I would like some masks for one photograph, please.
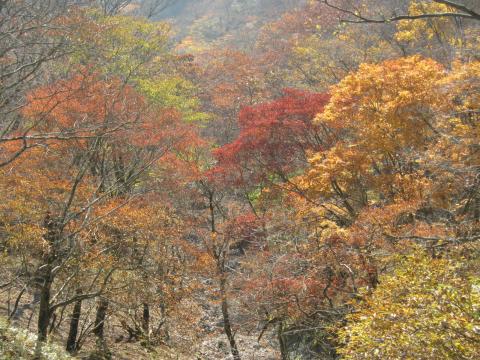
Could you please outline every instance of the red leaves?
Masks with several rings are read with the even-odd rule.
[[[247,249],[265,249],[266,245],[266,234],[263,220],[257,217],[252,213],[247,213],[236,217],[226,224],[225,232],[228,233],[231,238],[235,240],[237,249],[238,248],[243,252]]]
[[[59,81],[49,86],[41,87],[28,95],[29,104],[24,110],[24,115],[38,121],[41,129],[50,131],[67,130],[72,131],[76,130],[90,134],[96,132],[100,129],[110,128],[122,122],[126,124],[136,121],[144,104],[142,97],[135,92],[133,88],[124,84],[119,79],[102,80],[98,75],[83,69],[80,73],[73,76],[69,79]]]
[[[80,145],[88,138],[108,135],[109,140],[123,146],[129,144],[141,148],[160,146],[170,149],[184,150],[191,146],[200,142],[192,126],[183,123],[181,114],[175,109],[151,107],[145,100],[133,87],[125,84],[119,79],[105,79],[87,69],[82,69],[79,73],[66,80],[58,81],[51,85],[40,88],[28,94],[28,104],[23,111],[24,116],[28,117],[33,123],[31,132],[41,133],[44,138],[57,138],[77,140]]]
[[[218,165],[214,172],[222,174],[225,180],[239,184],[244,183],[258,183],[266,180],[271,176],[275,175],[281,178],[287,178],[290,174],[303,168],[306,163],[307,152],[318,150],[321,146],[316,135],[318,128],[312,121],[316,115],[322,111],[329,98],[326,94],[311,93],[299,90],[288,89],[284,91],[284,96],[274,101],[253,106],[243,108],[239,115],[240,134],[235,141],[216,150],[214,154],[218,160]]]

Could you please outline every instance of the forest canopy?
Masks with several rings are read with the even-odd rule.
[[[283,359],[379,359],[472,360],[480,358],[480,6],[479,0],[52,0],[0,0],[0,359]]]

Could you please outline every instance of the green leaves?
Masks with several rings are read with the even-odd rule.
[[[104,16],[92,11],[85,13],[85,23],[78,35],[73,41],[77,43],[76,51],[71,56],[72,64],[82,64],[100,73],[104,77],[109,78],[113,77],[121,79],[124,83],[132,86],[152,103],[163,108],[175,109],[181,113],[185,121],[203,121],[209,118],[207,114],[198,111],[199,103],[196,97],[196,89],[190,81],[186,80],[182,72],[183,66],[180,59],[174,54],[170,46],[170,38],[171,32],[169,24],[160,22],[152,22],[142,18],[122,16]]]
[[[170,77],[166,76],[158,79],[138,79],[139,90],[144,94],[154,103],[165,108],[174,108],[182,113],[185,121],[189,122],[200,121],[206,121],[211,117],[205,113],[197,111],[197,110],[200,105],[198,100],[195,96],[195,88],[192,83],[178,76]]]

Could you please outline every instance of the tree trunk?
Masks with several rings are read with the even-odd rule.
[[[43,265],[39,267],[38,274],[37,283],[40,289],[40,298],[38,322],[38,328],[37,330],[39,343],[43,342],[47,339],[48,333],[48,328],[50,321],[50,302],[51,288],[54,276],[52,272],[53,264],[56,258],[56,243],[60,238],[60,231],[58,222],[47,212],[44,221],[44,226],[47,230],[47,233],[43,236],[50,246],[50,247],[43,256]]]
[[[48,332],[48,328],[50,321],[50,297],[51,293],[52,277],[51,268],[50,264],[44,265],[43,274],[41,278],[40,293],[39,315],[38,318],[38,341],[43,342],[47,339]]]
[[[39,312],[37,324],[37,341],[34,355],[33,359],[37,360],[41,359],[41,354],[43,347],[43,345],[47,339],[51,313],[50,310],[50,303],[51,287],[53,280],[51,264],[48,262],[41,267],[41,272],[38,279],[40,290],[40,295]],[[51,257],[46,257],[49,259]]]
[[[278,330],[277,334],[280,347],[281,359],[284,360],[288,360],[288,355],[287,348],[285,342],[285,340],[283,334],[283,323],[281,320],[278,326]]]
[[[51,312],[50,313],[50,319],[51,317],[50,326],[48,332],[48,334],[51,334],[56,326],[57,324],[57,315],[55,311]]]
[[[100,298],[97,308],[96,315],[93,332],[97,338],[97,351],[99,351],[95,358],[102,359],[111,359],[111,354],[108,349],[106,342],[104,338],[104,326],[109,303],[107,299],[103,298]]]
[[[150,314],[149,309],[149,305],[146,303],[144,303],[143,306],[142,326],[142,329],[144,333],[144,336],[148,338],[149,334]]]
[[[68,337],[66,345],[66,350],[71,353],[75,352],[77,349],[77,342],[76,344],[81,313],[82,300],[79,300],[75,302],[71,317]],[[77,289],[77,295],[80,295],[82,293],[81,289]]]
[[[229,314],[229,308],[227,295],[225,267],[224,264],[225,258],[221,258],[221,256],[225,256],[225,254],[213,254],[216,260],[217,266],[217,273],[220,279],[219,284],[220,288],[221,302],[221,307],[223,319],[225,333],[229,341],[232,356],[234,360],[241,360],[241,358],[237,346],[234,333],[232,331]],[[212,235],[216,234],[215,214],[214,203],[214,193],[211,191],[209,194],[210,225]]]
[[[161,301],[160,305],[160,309],[161,311],[164,334],[164,338],[167,343],[170,339],[169,330],[169,324],[167,320],[166,306],[164,301]]]
[[[93,332],[97,337],[99,339],[103,340],[104,336],[104,325],[108,308],[109,303],[107,299],[103,298],[100,298],[96,313],[95,325],[93,331]]]
[[[229,315],[229,309],[227,296],[226,289],[226,282],[225,275],[221,274],[220,284],[221,302],[221,306],[223,318],[225,335],[226,334],[229,341],[231,352],[234,360],[241,360],[241,358],[237,346],[235,339],[234,333],[232,331]]]

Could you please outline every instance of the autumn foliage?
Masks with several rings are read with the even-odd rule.
[[[216,1],[203,10],[203,0],[191,5],[159,0],[137,1],[46,2],[20,0],[0,4],[0,78],[0,242],[2,274],[0,289],[1,315],[10,326],[33,329],[36,359],[49,350],[48,341],[62,344],[72,357],[99,359],[124,358],[189,358],[370,359],[479,359],[480,126],[480,15],[475,1],[270,1]],[[150,18],[158,10],[189,12],[183,28]]]
[[[214,152],[218,162],[216,171],[225,174],[227,181],[242,182],[249,184],[257,184],[266,182],[275,177],[284,180],[305,166],[306,160],[309,153],[319,149],[323,145],[319,142],[318,134],[321,130],[313,124],[313,120],[317,113],[322,112],[325,105],[328,101],[329,95],[310,93],[292,89],[284,91],[284,95],[280,98],[271,102],[243,108],[239,115],[240,134],[235,141],[225,145]]]

